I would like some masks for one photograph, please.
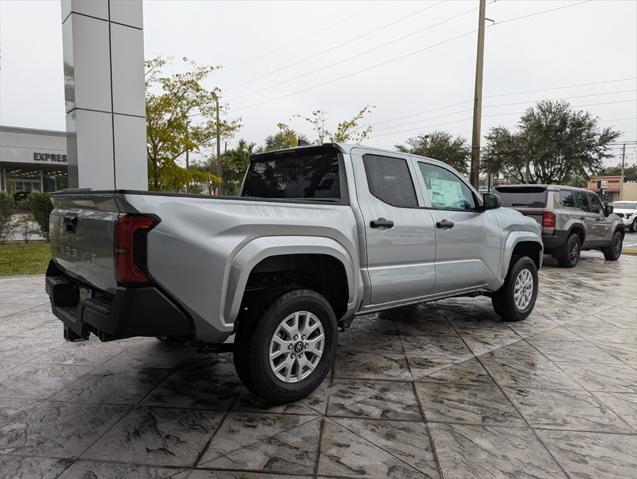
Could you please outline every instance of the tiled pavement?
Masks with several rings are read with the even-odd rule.
[[[637,478],[637,257],[624,256],[619,263],[604,262],[600,254],[586,254],[575,270],[558,269],[549,262],[541,272],[541,287],[535,313],[523,323],[505,324],[496,319],[486,298],[448,300],[357,319],[351,330],[341,335],[337,363],[330,377],[310,398],[284,407],[267,408],[240,387],[229,355],[206,355],[194,349],[161,343],[149,338],[103,344],[95,340],[65,345],[58,322],[50,315],[41,277],[0,278],[0,477],[122,478],[173,477],[180,479],[289,477],[496,478],[552,477],[605,478]]]

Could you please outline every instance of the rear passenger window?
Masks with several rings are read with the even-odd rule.
[[[382,201],[390,205],[400,207],[417,208],[418,206],[414,185],[409,170],[406,160],[397,158],[374,155],[363,155],[363,159],[370,192],[376,197]]]
[[[586,193],[582,191],[576,191],[574,192],[576,207],[584,211],[589,212],[590,210],[588,201]]]
[[[559,193],[560,206],[570,208],[574,208],[575,206],[575,202],[574,198],[573,191],[569,190],[560,190]]]
[[[591,204],[591,211],[595,213],[602,214],[604,213],[604,209],[602,204],[598,196],[594,194],[590,193],[589,196]]]

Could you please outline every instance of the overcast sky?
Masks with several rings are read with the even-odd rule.
[[[309,135],[309,128],[299,120],[289,120],[295,114],[308,114],[317,107],[328,112],[331,125],[350,117],[366,104],[376,106],[368,121],[375,129],[367,144],[389,147],[419,133],[441,128],[470,139],[478,1],[253,1],[249,2],[144,0],[144,31],[146,59],[158,55],[190,58],[202,64],[223,65],[223,70],[213,75],[210,85],[218,85],[230,107],[230,117],[242,117],[244,126],[237,136],[259,143],[282,121]],[[514,126],[523,110],[537,99],[562,98],[599,116],[603,126],[612,126],[625,132],[620,141],[637,139],[637,0],[552,1],[544,0],[498,0],[487,5],[487,16],[496,22],[486,30],[484,80],[483,134],[496,125]],[[59,130],[65,129],[63,88],[60,1],[0,0],[0,124]],[[627,149],[630,163],[637,162],[637,145]]]

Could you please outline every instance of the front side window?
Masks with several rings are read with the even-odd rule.
[[[590,213],[590,209],[586,193],[582,191],[575,191],[574,193],[575,199],[575,203],[577,208]]]
[[[363,159],[370,192],[376,197],[387,204],[398,207],[418,208],[418,204],[413,182],[409,170],[406,160],[398,158],[366,154]]]
[[[467,185],[459,178],[447,169],[427,163],[419,162],[419,168],[424,181],[431,204],[433,208],[443,209],[474,210],[476,207],[475,200],[471,191]]]
[[[591,204],[591,211],[595,213],[602,214],[604,213],[604,209],[602,204],[598,196],[594,194],[590,193],[589,196]]]
[[[573,191],[569,190],[560,190],[559,192],[560,206],[570,208],[574,208],[575,206],[575,201],[573,193]]]

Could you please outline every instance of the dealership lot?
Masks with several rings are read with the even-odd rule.
[[[535,313],[525,322],[508,324],[498,321],[487,298],[452,299],[360,318],[341,337],[336,365],[330,377],[310,398],[284,407],[267,408],[241,387],[229,354],[209,355],[194,348],[162,343],[153,339],[135,339],[104,344],[94,340],[78,343],[63,343],[60,323],[50,314],[41,276],[0,278],[0,471],[8,477],[125,477],[226,478],[289,477],[635,477],[637,461],[637,256],[624,255],[618,263],[606,262],[600,253],[584,253],[576,269],[561,269],[546,257]],[[627,242],[637,243],[637,234],[627,235]]]

